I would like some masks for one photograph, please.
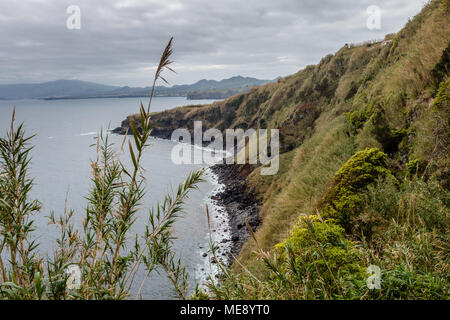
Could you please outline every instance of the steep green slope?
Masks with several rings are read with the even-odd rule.
[[[204,120],[204,127],[227,128],[279,128],[281,137],[280,173],[273,176],[261,176],[257,167],[247,178],[248,186],[262,201],[261,217],[263,221],[254,238],[245,245],[232,273],[218,286],[212,286],[212,297],[226,298],[448,298],[449,250],[449,148],[450,144],[449,75],[450,13],[448,0],[433,0],[397,34],[388,35],[384,42],[372,42],[361,45],[346,45],[335,54],[324,57],[318,65],[308,67],[291,76],[208,106],[189,106],[156,114],[152,117],[156,135],[170,132],[176,128],[193,126],[193,120]],[[382,269],[382,290],[368,290],[366,286],[367,268],[375,264]]]
[[[374,44],[357,47],[344,47],[335,56],[326,58],[308,75],[309,68],[285,80],[289,83],[304,76],[293,96],[300,95],[307,86],[309,94],[301,101],[319,106],[320,115],[314,122],[314,131],[289,157],[281,158],[288,170],[272,178],[259,176],[256,171],[247,179],[264,198],[262,213],[263,223],[253,241],[247,242],[239,258],[249,272],[243,270],[236,265],[236,272],[242,272],[239,278],[228,277],[214,294],[220,298],[402,298],[448,298],[449,250],[449,119],[449,96],[448,61],[450,33],[447,2],[433,1],[386,45]],[[382,290],[368,290],[366,280],[369,275],[364,271],[371,265],[379,266],[382,272]],[[293,110],[286,102],[287,107],[274,114],[274,125]],[[342,70],[336,81],[331,70]],[[261,274],[260,282],[253,280],[251,274]],[[366,153],[378,154],[374,163]],[[266,252],[272,252],[277,258],[269,258]],[[274,253],[272,248],[276,243],[280,243]],[[320,95],[313,88],[322,88]]]

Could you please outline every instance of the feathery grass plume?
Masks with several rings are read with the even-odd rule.
[[[172,45],[173,41],[173,37],[171,37],[163,52],[157,69],[155,75],[153,83],[148,106],[147,113],[150,113],[150,108],[152,100],[154,93],[155,86],[158,79],[160,79],[166,83],[167,84],[169,84],[167,80],[161,75],[164,70],[166,69],[175,73],[175,71],[169,66],[174,62],[170,60],[173,50]]]
[[[34,181],[28,177],[30,158],[29,138],[25,138],[22,125],[14,129],[15,108],[12,115],[11,127],[5,138],[0,138],[0,298],[13,299],[121,299],[129,297],[133,282],[140,266],[144,266],[146,273],[136,297],[141,297],[141,292],[149,275],[159,266],[165,271],[177,295],[181,298],[186,298],[188,289],[188,273],[173,248],[173,225],[183,214],[183,205],[190,191],[197,188],[197,184],[202,182],[203,170],[191,172],[174,195],[167,194],[162,203],[148,211],[148,221],[144,233],[130,235],[130,230],[137,218],[137,213],[141,211],[142,199],[146,193],[144,171],[141,165],[142,156],[148,145],[151,129],[149,122],[151,102],[157,79],[167,82],[161,75],[165,69],[173,71],[169,66],[173,39],[171,38],[163,53],[153,81],[148,110],[140,103],[141,127],[139,131],[132,123],[133,138],[128,144],[132,167],[129,171],[120,159],[127,136],[117,151],[107,135],[100,131],[95,145],[97,156],[91,162],[91,189],[86,197],[87,203],[81,233],[73,227],[72,218],[75,213],[66,206],[62,217],[56,217],[53,211],[49,217],[49,223],[55,225],[59,233],[55,251],[45,259],[38,257],[36,250],[37,244],[28,238],[33,230],[33,215],[41,209],[38,200],[29,201],[28,196]],[[77,270],[77,284],[72,286],[70,270]],[[6,264],[2,259],[2,253],[9,253],[10,259]]]

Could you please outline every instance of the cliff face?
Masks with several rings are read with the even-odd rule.
[[[309,66],[295,74],[260,87],[254,87],[247,93],[239,94],[225,100],[204,106],[190,106],[177,108],[152,115],[154,135],[163,138],[168,138],[174,129],[182,128],[193,129],[193,121],[198,120],[203,121],[203,129],[216,128],[220,130],[240,128],[244,129],[253,128],[280,128],[281,148],[284,153],[297,147],[314,132],[315,122],[323,111],[334,109],[334,116],[353,110],[357,110],[364,107],[369,102],[365,94],[376,89],[367,89],[374,84],[373,78],[380,77],[387,67],[402,55],[397,47],[401,35],[397,35],[395,41],[392,41],[393,36],[389,36],[386,41],[353,46],[346,45],[335,54],[323,58],[319,64],[314,66]],[[129,124],[130,119],[137,119],[135,115],[127,118],[116,132],[124,133]],[[400,92],[392,92],[393,99],[400,99]],[[442,43],[440,43],[437,51],[442,49]],[[393,127],[398,124],[392,123]]]
[[[186,128],[193,134],[194,121],[201,119],[196,116],[191,117],[186,114],[192,112],[196,113],[196,110],[205,107],[202,105],[193,105],[191,106],[181,107],[157,113],[152,114],[151,119],[151,123],[153,128],[151,135],[155,137],[166,139],[171,139],[172,132],[177,129]],[[140,130],[140,120],[138,114],[128,116],[125,120],[122,121],[121,126],[112,130],[113,133],[120,134],[132,134],[131,125],[132,120],[138,130]],[[204,122],[204,129],[207,129],[215,125],[211,122]]]
[[[448,77],[449,45],[448,9],[439,1],[433,1],[399,33],[386,36],[384,41],[367,43],[360,45],[346,45],[335,54],[326,56],[317,65],[309,66],[293,75],[280,79],[276,82],[253,88],[247,93],[239,94],[225,100],[208,105],[195,105],[177,108],[152,115],[153,135],[162,138],[170,138],[172,131],[181,128],[186,128],[192,132],[194,120],[203,121],[203,129],[216,128],[220,130],[242,128],[276,128],[280,130],[281,148],[282,154],[295,149],[317,132],[316,127],[318,119],[326,117],[329,124],[336,119],[345,119],[346,133],[354,137],[358,148],[377,146],[399,160],[403,166],[412,154],[427,158],[426,153],[420,151],[418,136],[412,132],[420,128],[414,123],[423,120],[424,114],[423,110],[432,103],[440,84]],[[114,132],[124,134],[133,118],[138,126],[138,115],[128,116]]]
[[[344,46],[336,54],[326,56],[317,65],[309,66],[293,75],[210,105],[182,107],[152,115],[155,136],[169,138],[174,129],[187,128],[192,131],[194,120],[203,120],[203,129],[216,128],[223,130],[230,128],[276,128],[280,130],[280,171],[274,176],[259,176],[259,168],[253,168],[246,179],[248,188],[255,193],[262,204],[260,215],[262,223],[256,234],[258,245],[265,250],[270,250],[276,244],[285,240],[301,215],[317,211],[316,205],[333,185],[333,179],[342,166],[356,153],[367,148],[376,148],[387,155],[386,166],[400,185],[414,173],[420,173],[422,178],[435,179],[442,188],[449,190],[450,151],[449,122],[450,114],[449,99],[450,93],[449,66],[450,20],[448,1],[434,0],[429,4],[397,34],[388,35],[384,41]],[[355,206],[365,218],[359,216],[361,226],[372,223],[370,232],[384,228],[374,222],[382,217],[372,217],[370,212],[379,210],[374,203],[366,203],[369,209],[363,209],[363,202]],[[245,264],[257,264],[255,257],[252,253],[256,248],[252,241],[246,243],[240,257]],[[121,133],[136,116],[130,116],[122,124]],[[355,233],[347,237],[358,238]],[[448,210],[448,201],[443,210]]]
[[[433,3],[397,34],[387,36],[384,41],[367,43],[360,45],[346,45],[335,54],[326,56],[317,65],[309,66],[295,74],[278,80],[278,82],[252,88],[250,92],[236,95],[223,101],[216,102],[210,105],[199,105],[182,107],[154,114],[152,118],[154,128],[153,135],[162,138],[169,138],[173,129],[186,128],[192,131],[194,120],[203,120],[203,129],[216,128],[220,130],[240,128],[276,128],[280,130],[282,152],[287,152],[299,146],[314,133],[317,120],[325,111],[331,120],[346,113],[353,131],[361,130],[372,116],[377,116],[377,124],[382,130],[371,135],[373,139],[369,146],[375,144],[391,154],[396,152],[404,137],[404,130],[410,128],[417,110],[411,110],[411,104],[430,102],[439,84],[448,72],[448,52],[449,28],[444,22],[446,12],[441,9],[432,10]],[[123,134],[129,125],[130,119],[137,119],[136,114],[124,120],[121,127],[115,131]],[[427,90],[435,90],[431,94]],[[411,112],[410,116],[404,113]]]

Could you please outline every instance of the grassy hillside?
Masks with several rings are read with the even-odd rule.
[[[229,128],[279,128],[281,137],[280,173],[273,176],[261,176],[257,167],[247,178],[248,185],[264,203],[260,214],[263,222],[252,240],[245,245],[231,273],[227,274],[219,286],[212,285],[211,298],[294,298],[390,298],[448,298],[449,270],[449,145],[449,102],[450,8],[448,0],[436,0],[431,2],[397,34],[387,35],[384,42],[371,42],[361,45],[345,45],[336,54],[327,56],[316,65],[308,67],[291,76],[208,106],[192,106],[179,108],[154,115],[152,119],[156,132],[182,127],[192,128],[193,120],[204,120],[204,127]],[[377,265],[382,271],[381,290],[367,290],[367,267]]]

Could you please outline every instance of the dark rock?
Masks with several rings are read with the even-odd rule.
[[[233,244],[231,250],[228,254],[231,262],[234,257],[238,256],[243,245],[251,237],[245,225],[246,220],[255,232],[260,224],[259,211],[260,203],[246,185],[246,176],[253,170],[254,166],[248,164],[244,165],[236,165],[218,164],[211,167],[211,169],[218,177],[218,182],[226,185],[222,192],[211,197],[220,206],[224,207],[228,215],[228,222]],[[192,133],[193,129],[192,124],[188,124],[183,118],[178,119],[166,118],[161,114],[156,121],[158,125],[152,129],[151,136],[169,140],[174,129],[186,127],[191,133],[192,140],[194,135]],[[130,126],[133,116],[130,116],[122,122],[120,127],[110,131],[117,134],[133,134]],[[204,146],[208,146],[209,142],[204,142]],[[138,132],[142,128],[137,128]]]
[[[218,164],[211,167],[211,169],[218,177],[218,182],[225,185],[224,190],[215,196],[219,206],[225,207],[228,217],[229,227],[232,237],[232,247],[229,256],[231,263],[233,258],[239,255],[241,249],[245,242],[249,239],[250,235],[245,223],[247,221],[253,230],[256,231],[260,223],[259,212],[260,205],[253,193],[249,191],[249,189],[246,184],[245,179],[252,169],[249,165],[234,165]]]

